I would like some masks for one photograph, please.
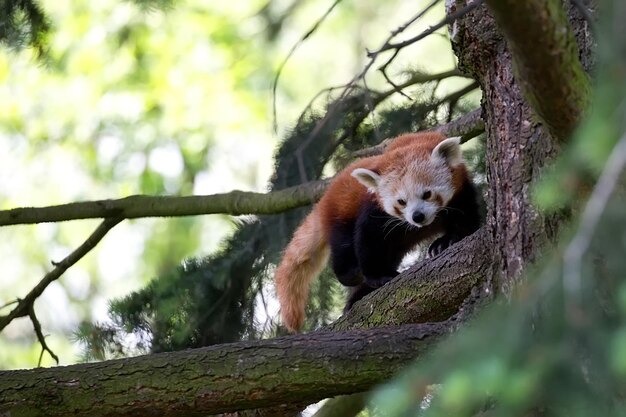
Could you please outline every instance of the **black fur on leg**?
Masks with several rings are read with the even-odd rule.
[[[343,309],[344,314],[352,308],[353,304],[362,299],[363,297],[377,289],[371,287],[365,283],[349,288],[349,292],[344,310]]]
[[[443,225],[444,235],[435,240],[430,246],[428,252],[431,257],[437,256],[451,245],[459,241],[478,230],[481,222],[478,203],[478,193],[473,183],[468,179],[464,184],[460,192],[456,194],[444,209],[442,209],[438,216]]]
[[[332,268],[336,276],[341,283],[346,286],[355,286],[361,284],[364,280],[363,276],[356,257],[354,246],[354,232],[355,222],[336,223],[331,231],[330,239],[331,255],[331,262]]]

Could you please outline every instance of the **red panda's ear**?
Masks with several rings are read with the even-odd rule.
[[[369,191],[374,192],[377,190],[380,179],[380,175],[373,171],[363,168],[357,168],[352,171],[351,175],[355,178],[362,184],[367,187]]]
[[[431,157],[435,159],[439,159],[445,162],[449,166],[453,168],[463,163],[462,152],[460,147],[460,143],[461,137],[451,137],[444,140],[437,145],[434,149]]]

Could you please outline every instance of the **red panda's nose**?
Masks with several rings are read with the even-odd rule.
[[[413,213],[412,218],[414,222],[419,224],[420,223],[424,221],[425,217],[424,213],[417,211]]]

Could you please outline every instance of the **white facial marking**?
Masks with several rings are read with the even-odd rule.
[[[454,194],[451,175],[448,165],[439,158],[431,158],[427,160],[414,160],[405,168],[400,167],[379,177],[377,192],[384,209],[390,215],[401,218],[405,221],[417,227],[427,226],[433,222],[438,211],[447,204]],[[430,191],[432,196],[427,199],[423,199],[425,191]],[[399,198],[406,203],[404,207],[398,203]],[[401,211],[400,216],[397,209]]]

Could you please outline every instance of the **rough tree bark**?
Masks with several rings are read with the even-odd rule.
[[[113,218],[129,219],[149,217],[164,217],[227,213],[231,215],[260,214],[275,214],[319,200],[327,185],[327,181],[321,180],[267,193],[248,192],[237,190],[220,194],[176,197],[172,196],[159,196],[135,195],[115,200],[105,200],[71,203],[45,207],[24,207],[0,211],[0,226],[49,222],[57,222],[82,219]]]
[[[140,357],[46,369],[0,372],[0,416],[136,416],[155,415],[170,417],[212,414],[233,411],[233,404],[237,404],[236,410],[282,404],[307,404],[333,395],[364,390],[388,378],[408,361],[421,355],[449,330],[445,323],[336,332],[318,332],[313,337],[303,335],[253,342],[240,342],[185,351],[148,355]]]
[[[459,59],[459,67],[471,74],[480,83],[483,93],[482,104],[487,135],[486,159],[488,189],[487,200],[488,215],[486,227],[494,257],[492,267],[493,287],[507,295],[511,293],[526,266],[532,262],[545,243],[555,237],[559,219],[542,215],[532,204],[530,190],[532,183],[537,180],[546,164],[553,160],[560,149],[560,142],[551,136],[535,115],[540,112],[532,110],[529,104],[535,104],[535,99],[525,100],[515,75],[511,50],[498,28],[496,21],[486,7],[482,6],[471,13],[464,19],[456,22],[453,31],[453,46]],[[554,107],[548,117],[560,126],[565,123],[561,120],[579,120],[584,110],[582,106],[588,99],[581,99],[576,107]],[[567,11],[576,36],[590,38],[589,30],[577,9],[568,6]],[[545,15],[526,15],[526,26],[516,29],[528,31],[530,27],[542,25]],[[568,61],[575,61],[579,54],[588,58],[591,53],[590,43],[580,41],[581,51],[566,56]],[[572,80],[560,79],[564,91],[571,91],[570,85],[580,83],[576,76]],[[525,85],[535,83],[536,74],[518,74]],[[560,32],[552,34],[556,38],[562,38],[561,32],[571,29],[567,22],[558,22]],[[561,68],[543,67],[545,74],[553,71],[559,76]],[[543,1],[536,0],[531,3],[541,3],[554,5],[553,0]],[[448,4],[448,12],[453,11],[459,2]],[[553,47],[554,43],[549,38],[542,41]],[[543,48],[542,42],[537,41],[535,48]],[[519,48],[515,52],[522,54],[527,49]],[[568,42],[563,42],[564,48],[572,48]],[[510,22],[501,22],[502,27]],[[527,62],[526,58],[516,60]]]
[[[487,134],[486,158],[488,179],[486,224],[479,231],[450,248],[437,257],[414,266],[388,285],[366,297],[354,306],[353,310],[334,325],[335,330],[386,324],[441,322],[441,328],[449,329],[450,322],[466,302],[477,294],[500,292],[509,295],[526,267],[536,258],[544,245],[555,237],[560,219],[543,215],[533,207],[529,187],[541,174],[542,168],[552,160],[560,149],[562,141],[553,139],[528,105],[513,72],[511,53],[487,7],[483,5],[455,24],[452,30],[452,38],[461,69],[474,76],[483,89],[482,116]],[[54,369],[29,371],[28,376],[0,372],[0,392],[10,389],[19,390],[20,394],[0,404],[0,411],[14,411],[17,404],[23,404],[24,414],[31,409],[34,395],[47,396],[60,407],[72,402],[64,399],[77,387],[88,387],[94,377],[89,375],[61,384],[54,384],[55,376],[66,371]],[[246,380],[249,384],[243,392],[235,383],[230,401],[211,411],[215,412],[275,405],[291,399],[277,395],[270,400],[262,390],[268,379],[281,378],[291,369],[286,365],[294,361],[287,350],[280,350],[285,356],[282,360],[273,355],[268,356],[285,368],[274,367],[274,372],[283,376],[265,374],[256,381]],[[361,391],[367,388],[359,372],[353,372],[354,382],[344,378],[340,381],[329,380],[311,390],[309,385],[297,379],[286,383],[291,391],[300,389],[309,393],[299,399],[313,402],[322,396]],[[592,60],[589,29],[576,8],[570,7],[567,1],[566,10],[580,48],[580,58],[586,68]],[[151,391],[146,392],[156,401],[188,397],[175,390],[181,380],[164,381],[158,397]],[[260,346],[268,342],[261,342],[257,345],[251,343],[232,369],[236,369],[258,363]],[[202,375],[207,384],[219,384],[223,380],[232,382],[228,373],[212,376]],[[145,372],[157,369],[158,359],[144,358]],[[95,364],[112,376],[125,370],[108,369],[110,363]],[[134,395],[141,392],[142,385],[126,386],[125,394]],[[182,362],[177,366],[184,370],[187,365],[184,359],[195,352],[177,352]],[[332,367],[343,362],[338,358],[334,361],[325,355],[320,359]],[[448,3],[448,13],[464,5],[464,0]],[[413,350],[432,345],[429,338],[412,345]],[[370,363],[360,358],[349,357],[350,366]],[[316,343],[317,334],[298,336],[309,343]],[[187,394],[207,392],[198,386]],[[185,403],[188,411],[199,403]],[[130,359],[125,362],[113,362],[131,364],[141,359]],[[553,112],[572,111],[571,109],[555,108]],[[311,378],[322,377],[311,370]],[[119,392],[119,401],[125,401],[123,393]],[[219,351],[226,346],[210,348]],[[393,350],[397,344],[387,346]]]
[[[512,61],[517,83],[523,92],[526,100],[554,138],[561,140],[567,140],[580,121],[581,109],[587,108],[590,97],[590,86],[589,81],[578,56],[578,47],[560,0],[486,0],[489,7],[499,24],[499,28],[506,38],[508,47],[512,52]],[[554,112],[559,107],[562,111]],[[551,68],[550,72],[544,69]]]

